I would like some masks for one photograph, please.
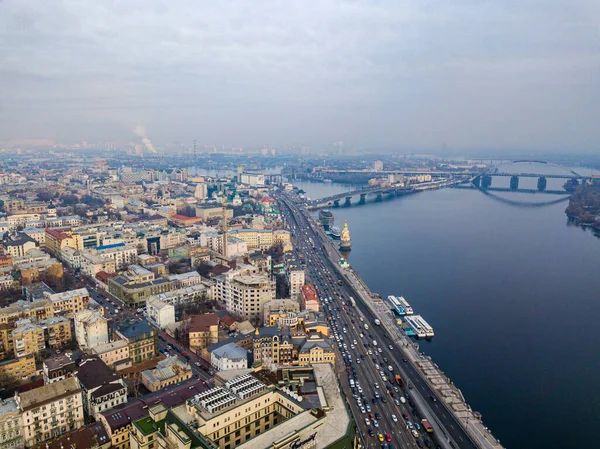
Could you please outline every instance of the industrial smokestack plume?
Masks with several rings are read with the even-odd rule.
[[[141,137],[142,142],[148,151],[152,153],[157,153],[156,149],[154,147],[151,142],[146,136],[146,131],[144,126],[138,125],[137,127],[133,129],[133,132],[140,137]]]

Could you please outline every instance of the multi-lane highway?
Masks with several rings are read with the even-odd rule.
[[[338,269],[322,249],[324,235],[313,228],[307,212],[299,200],[290,194],[279,198],[285,206],[281,208],[285,216],[287,225],[294,232],[297,255],[302,254],[311,280],[319,290],[323,308],[329,319],[341,358],[348,366],[348,376],[341,375],[340,379],[349,392],[349,403],[366,445],[372,447],[380,445],[379,436],[389,433],[392,440],[391,444],[401,447],[414,447],[477,448],[455,417],[438,398],[421,374],[403,354],[402,349],[392,340],[383,327],[374,325],[376,318],[360,299],[355,289],[338,273]],[[434,429],[434,434],[426,434],[422,428],[417,431],[418,437],[414,436],[410,426],[420,422],[423,417],[428,418]],[[374,427],[366,404],[370,407],[373,414],[378,412],[381,418],[377,420],[378,427]],[[403,387],[398,389],[389,367],[403,379]],[[349,380],[359,381],[361,390],[350,391]],[[350,297],[355,298],[356,308],[350,305]],[[400,401],[400,395],[408,395],[404,403]],[[366,322],[370,329],[363,328]]]

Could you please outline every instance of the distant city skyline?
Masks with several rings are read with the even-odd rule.
[[[334,152],[343,141],[343,152],[374,151],[453,153],[501,150],[589,153],[599,150],[600,130],[596,124],[600,99],[597,28],[600,4],[593,0],[581,0],[576,4],[555,0],[488,2],[458,1],[366,2],[333,1],[273,3],[241,1],[234,6],[211,2],[167,2],[156,0],[134,0],[126,3],[71,1],[25,3],[15,0],[0,1],[0,39],[5,50],[0,75],[0,144],[47,145],[79,141],[143,143],[144,138],[158,146],[175,141],[228,147],[307,146],[314,152]]]

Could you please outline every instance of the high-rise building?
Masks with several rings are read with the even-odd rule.
[[[199,200],[203,200],[207,198],[208,196],[208,192],[206,183],[202,182],[196,184],[195,190],[194,197]]]

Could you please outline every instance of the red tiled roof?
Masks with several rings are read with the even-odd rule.
[[[313,284],[306,284],[301,287],[301,293],[305,301],[310,301],[308,302],[314,301],[318,301],[316,291],[312,285]]]
[[[219,325],[219,316],[213,313],[208,314],[194,315],[191,319],[189,330],[189,332],[207,332],[211,326]]]

